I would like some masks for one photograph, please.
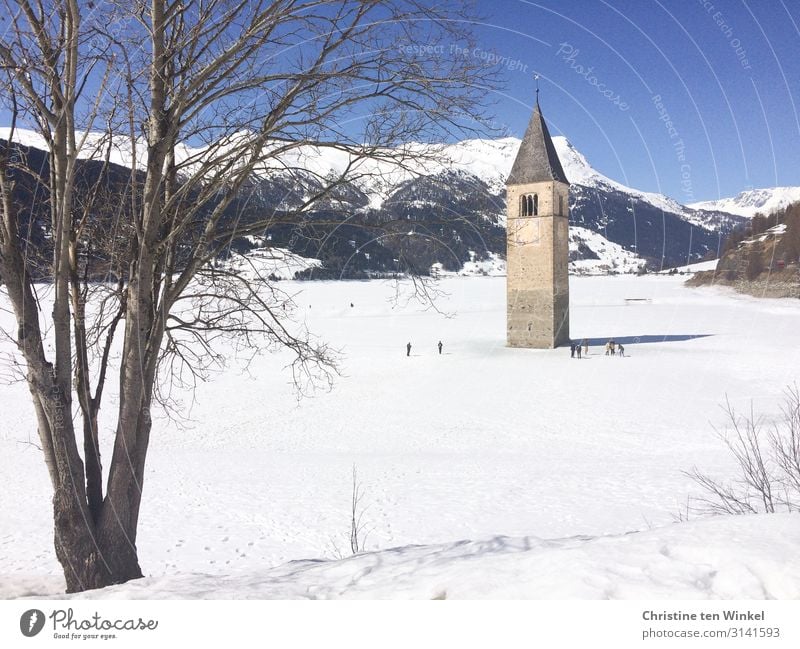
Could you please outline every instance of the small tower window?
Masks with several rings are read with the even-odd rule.
[[[559,194],[559,215],[564,215],[563,204],[563,196]]]
[[[520,215],[524,217],[527,216],[538,216],[538,197],[537,193],[532,195],[523,195],[520,199]]]

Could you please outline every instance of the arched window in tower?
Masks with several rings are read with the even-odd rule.
[[[564,215],[563,202],[563,196],[559,194],[559,209],[558,214],[563,216]]]
[[[524,194],[520,198],[520,215],[524,217],[524,216],[528,216],[527,211],[527,198]]]
[[[538,194],[534,194],[532,198],[531,212],[533,216],[537,216],[538,214]]]

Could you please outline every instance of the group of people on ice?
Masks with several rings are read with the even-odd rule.
[[[624,348],[621,343],[617,343],[612,339],[606,343],[605,348],[605,356],[613,356],[618,355],[624,357]]]
[[[589,350],[589,341],[584,338],[579,342],[571,341],[570,346],[571,354],[571,358],[582,358],[582,354],[588,356]],[[609,339],[605,345],[605,356],[614,356],[618,355],[624,358],[624,347],[621,343],[617,343],[614,339]]]

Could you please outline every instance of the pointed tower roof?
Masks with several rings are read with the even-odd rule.
[[[558,181],[569,184],[560,162],[550,135],[540,109],[537,89],[537,99],[535,109],[527,128],[506,184],[525,184],[546,181]]]

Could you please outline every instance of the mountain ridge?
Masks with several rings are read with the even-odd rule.
[[[777,186],[775,187],[744,190],[735,196],[693,203],[688,206],[695,209],[704,210],[708,209],[722,211],[745,217],[749,219],[759,213],[765,216],[772,214],[787,207],[793,203],[800,202],[800,187],[792,186]]]
[[[319,209],[361,215],[381,221],[405,219],[419,224],[434,223],[429,236],[439,237],[444,251],[458,245],[460,262],[505,254],[504,243],[495,230],[505,227],[505,183],[521,141],[516,137],[492,139],[468,139],[453,144],[427,145],[412,142],[401,149],[406,158],[403,168],[389,160],[363,160],[358,163],[361,177],[350,183],[344,183]],[[725,235],[746,218],[705,204],[702,209],[686,206],[667,196],[633,189],[598,172],[564,136],[555,136],[553,142],[570,184],[571,262],[593,260],[598,263],[580,263],[581,273],[591,269],[612,272],[620,259],[629,270],[648,263],[655,270],[690,263],[717,254]],[[257,169],[251,188],[259,195],[261,215],[266,210],[290,210],[331,175],[341,174],[350,158],[343,150],[304,145],[281,159],[276,167]],[[133,163],[132,147],[126,138],[114,139],[111,161],[129,167]],[[182,146],[178,152],[178,162],[190,165],[202,160],[207,148]],[[38,148],[44,146],[40,137],[31,131],[17,130],[14,141]],[[89,134],[83,158],[98,158],[102,134]],[[442,222],[459,221],[460,231],[447,232]],[[442,261],[430,250],[424,260]],[[140,145],[137,149],[137,167],[143,164]],[[289,247],[294,252],[308,255],[310,250]],[[0,138],[8,135],[8,129],[0,128]],[[386,271],[386,263],[374,270]],[[468,241],[462,241],[468,229]]]
[[[516,137],[509,136],[501,138],[472,138],[449,144],[425,144],[413,142],[404,145],[408,155],[418,152],[433,151],[440,160],[425,160],[413,165],[404,160],[405,169],[400,169],[387,160],[378,161],[364,160],[359,163],[365,175],[374,174],[384,180],[389,192],[402,183],[415,177],[437,174],[453,167],[466,171],[486,182],[493,191],[502,192],[522,140]],[[591,187],[606,187],[632,195],[666,211],[690,216],[691,211],[740,213],[715,206],[747,194],[772,191],[773,189],[796,190],[800,201],[800,187],[772,188],[745,191],[735,197],[684,204],[664,194],[639,190],[614,180],[595,169],[565,136],[554,136],[552,139],[564,170],[570,183]],[[347,165],[348,155],[343,150],[327,149],[309,144],[296,148],[281,159],[287,168],[302,168],[321,178],[334,173],[341,174]],[[110,162],[131,168],[132,148],[127,137],[122,136],[114,139]],[[46,145],[42,137],[34,131],[26,129],[15,129],[15,142],[46,151]],[[99,149],[106,135],[94,131],[88,135],[81,159],[100,158]],[[176,157],[179,163],[195,158],[199,159],[208,147],[181,145]],[[381,193],[369,179],[364,185],[354,182],[362,191]],[[137,167],[144,167],[144,142],[138,142]],[[713,218],[704,223],[701,218],[696,224],[702,227],[714,227]],[[9,127],[0,127],[0,139],[8,139]],[[273,173],[276,169],[269,169],[264,173]],[[380,205],[372,202],[373,208]]]

